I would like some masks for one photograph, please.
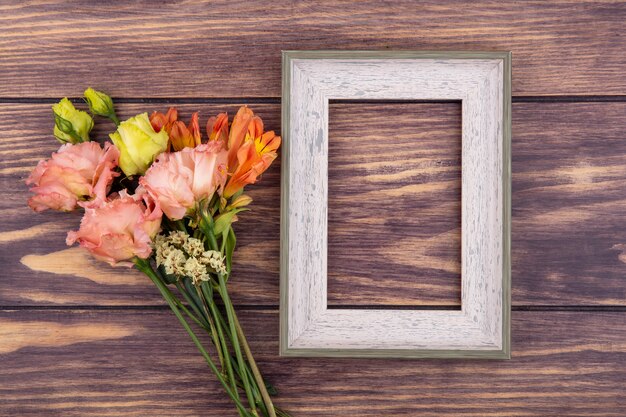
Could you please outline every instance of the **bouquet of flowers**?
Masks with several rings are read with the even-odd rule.
[[[55,122],[54,135],[63,145],[47,160],[41,161],[27,180],[33,194],[28,205],[35,211],[50,209],[62,211],[85,210],[79,230],[68,232],[67,245],[78,243],[95,257],[114,266],[135,266],[153,282],[195,344],[232,401],[241,417],[273,417],[290,415],[273,405],[270,395],[275,393],[274,388],[265,383],[253,357],[229,295],[228,286],[236,240],[232,225],[251,202],[251,198],[243,193],[246,185],[254,183],[276,158],[281,139],[272,131],[264,132],[263,121],[246,106],[240,108],[230,124],[226,112],[208,119],[205,142],[200,131],[198,113],[194,113],[188,125],[179,120],[177,110],[171,107],[166,113],[140,114],[120,122],[110,96],[90,88],[84,94],[91,113],[108,119],[116,125],[116,131],[109,135],[111,142],[97,143],[89,139],[95,121],[87,112],[79,110],[66,98],[53,106]],[[211,345],[205,347],[197,335],[196,331],[207,332]]]

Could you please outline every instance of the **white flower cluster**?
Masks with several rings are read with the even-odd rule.
[[[220,252],[211,250],[206,251],[203,242],[199,239],[192,237],[181,231],[173,231],[166,235],[159,235],[155,237],[154,245],[156,256],[156,262],[158,266],[163,266],[167,274],[175,275],[179,277],[184,276],[190,277],[194,283],[211,280],[209,272],[225,274],[226,269],[223,255]]]

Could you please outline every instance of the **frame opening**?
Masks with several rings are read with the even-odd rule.
[[[397,309],[461,310],[461,100],[329,100],[328,127],[328,308],[371,308],[392,306]]]

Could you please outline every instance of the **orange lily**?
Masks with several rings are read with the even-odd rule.
[[[228,160],[229,172],[232,173],[237,164],[237,153],[245,141],[251,138],[253,139],[261,136],[263,132],[263,123],[260,117],[254,115],[253,111],[246,106],[242,106],[238,111],[234,118],[229,130],[227,113],[221,113],[216,116],[210,118],[207,122],[207,134],[209,137],[209,141],[214,140],[222,140],[229,152]]]
[[[178,113],[175,107],[170,107],[165,115],[160,112],[154,111],[150,116],[150,121],[153,128],[158,134],[164,127],[167,133],[169,134],[172,123],[178,119]]]
[[[186,147],[193,148],[201,144],[201,136],[198,119],[198,112],[195,112],[192,116],[189,126],[187,126],[181,121],[175,121],[172,125],[169,133],[170,137],[170,143],[175,151],[180,151]]]
[[[227,113],[222,113],[208,119],[206,128],[209,141],[218,140],[222,141],[228,151],[228,167],[229,179],[223,193],[223,197],[228,199],[241,190],[247,185],[256,182],[257,178],[266,170],[277,157],[277,150],[281,143],[281,138],[272,131],[263,133],[264,126],[261,118],[254,115],[253,111],[246,106],[242,106],[237,112],[229,129]]]
[[[228,142],[229,133],[228,120],[228,113],[221,113],[216,116],[211,117],[208,119],[206,128],[209,141],[218,140],[222,140],[225,146]]]
[[[237,160],[234,167],[229,166],[229,170],[232,174],[224,190],[223,197],[228,198],[244,188],[246,185],[255,183],[258,177],[270,166],[277,156],[277,150],[281,143],[281,138],[272,131],[262,134],[254,139],[248,134],[244,143],[237,151],[236,156]]]
[[[238,111],[234,118],[230,128],[229,136],[227,145],[228,153],[228,162],[229,172],[232,173],[237,161],[237,155],[238,151],[246,139],[246,135],[249,130],[249,126],[254,117],[253,111],[246,106],[242,106]]]
[[[193,148],[201,143],[201,136],[198,119],[198,112],[193,114],[189,126],[178,120],[178,113],[175,107],[170,107],[166,114],[154,111],[150,117],[150,121],[155,131],[160,132],[163,128],[168,133],[169,139],[169,148],[175,151],[179,151],[187,147]]]

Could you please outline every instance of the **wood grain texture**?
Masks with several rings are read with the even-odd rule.
[[[355,305],[390,304],[461,306],[461,102],[434,104],[417,103],[405,104],[349,104],[337,102],[330,105],[329,134],[329,163],[328,288],[328,306],[351,303]],[[403,293],[401,300],[393,295]]]
[[[624,274],[626,267],[626,224],[624,217],[626,186],[626,103],[516,103],[513,108],[513,230],[512,237],[513,305],[626,305]],[[76,227],[80,218],[56,213],[33,215],[27,210],[24,180],[37,161],[56,149],[57,144],[48,132],[53,128],[48,105],[4,104],[0,106],[0,186],[3,193],[0,209],[4,221],[0,226],[0,305],[143,305],[161,302],[157,292],[141,276],[122,269],[112,269],[88,258],[77,257],[64,245],[65,231]],[[236,303],[274,305],[278,304],[279,210],[279,164],[275,164],[250,191],[255,200],[252,211],[246,214],[244,228],[238,226],[238,250],[233,290]],[[458,290],[458,282],[438,280],[405,290],[404,284],[414,277],[413,264],[394,275],[399,285],[337,281],[331,293],[331,303],[346,305],[403,304],[434,304]],[[450,202],[461,187],[451,176],[447,186],[429,191],[442,200],[441,215],[444,223],[432,221],[430,227],[434,250],[422,258],[434,277],[454,271],[451,256],[455,235],[441,235],[447,220],[456,217],[459,208]],[[378,111],[353,114],[341,113],[341,135],[354,136],[365,130],[388,129],[389,116],[382,105]],[[446,123],[454,114],[435,106],[419,117],[425,127],[436,129],[444,142],[452,141],[455,127]],[[236,105],[179,105],[184,118],[197,108],[204,118],[222,109],[235,110]],[[253,105],[269,127],[279,124],[279,107],[275,105]],[[128,116],[141,111],[167,108],[166,104],[121,104],[120,114]],[[339,147],[331,156],[330,166],[341,166],[354,151]],[[389,174],[384,167],[370,167],[363,178],[377,181]],[[397,219],[388,223],[394,233],[402,231]],[[455,166],[451,154],[442,164]],[[399,127],[399,139],[406,133]],[[434,183],[443,182],[432,176]]]
[[[623,253],[626,240],[626,137],[626,102],[607,105],[577,104],[564,105],[555,103],[542,106],[530,105],[516,106],[513,131],[513,176],[512,269],[514,286],[513,297],[518,303],[541,304],[626,304],[626,258]]]
[[[281,390],[275,401],[298,417],[465,416],[622,416],[626,414],[624,396],[626,349],[626,324],[621,313],[575,313],[513,312],[513,359],[509,361],[451,360],[408,361],[404,360],[291,359],[277,357],[278,323],[277,311],[240,311],[242,322],[266,378]],[[167,311],[77,311],[4,311],[0,313],[0,327],[7,334],[21,334],[21,341],[0,354],[0,417],[54,416],[79,417],[87,415],[110,416],[235,416],[231,406],[174,317]],[[103,331],[75,333],[75,328],[102,329]]]
[[[381,2],[373,0],[360,2],[342,1],[309,2],[277,1],[271,3],[239,1],[204,2],[200,1],[155,3],[146,1],[128,3],[79,1],[69,3],[56,0],[5,3],[1,6],[3,29],[0,33],[0,80],[0,97],[80,95],[84,84],[91,83],[118,97],[239,97],[243,96],[276,97],[280,95],[280,50],[292,49],[514,50],[514,95],[626,94],[626,84],[621,72],[625,64],[626,39],[622,36],[626,5],[621,1],[494,2],[486,0],[470,3],[459,0],[445,3],[430,1],[417,4],[411,1]]]
[[[140,97],[209,98],[225,105],[180,105],[186,117],[196,108],[205,116],[242,101],[267,103],[253,106],[271,127],[279,127],[280,49],[513,50],[513,91],[517,96],[626,95],[624,23],[626,4],[620,0],[467,2],[361,1],[294,2],[192,1],[145,2],[32,0],[0,3],[0,216],[0,306],[18,305],[29,309],[0,312],[0,416],[231,416],[232,408],[170,312],[127,310],[162,303],[155,290],[140,275],[103,266],[64,246],[65,231],[78,223],[79,218],[51,213],[35,216],[26,211],[23,180],[35,163],[58,147],[51,136],[50,105],[37,98],[79,97],[87,84],[138,103]],[[245,326],[266,375],[282,390],[277,402],[294,411],[295,417],[314,416],[612,416],[626,416],[624,313],[513,311],[513,360],[506,362],[279,359],[277,312],[254,310],[243,313]],[[581,311],[585,305],[626,306],[626,201],[626,103],[515,103],[513,107],[513,303],[518,309],[528,305],[570,306]],[[233,286],[237,305],[278,305],[279,167],[277,163],[251,192],[256,200],[243,229],[237,225],[239,245]],[[436,279],[436,286],[409,288],[388,282],[378,288],[348,281],[333,288],[332,301],[338,304],[409,304],[448,301],[459,286]],[[384,130],[388,122],[382,113],[343,115],[341,135],[354,135],[362,128]],[[426,111],[419,119],[445,137],[451,133],[446,111]],[[410,268],[432,265],[431,272],[449,269],[450,254],[443,249]],[[124,116],[167,106],[163,104],[123,104],[118,107]],[[453,247],[454,235],[437,236],[438,224],[431,224],[437,248]],[[85,305],[86,311],[36,311],[27,307]],[[450,187],[430,191],[439,198],[461,188],[451,178]],[[440,215],[452,219],[458,210],[445,202]],[[369,168],[363,178],[387,175],[383,168]],[[118,306],[119,311],[95,311],[96,306]],[[395,277],[400,283],[409,269],[402,269]]]

